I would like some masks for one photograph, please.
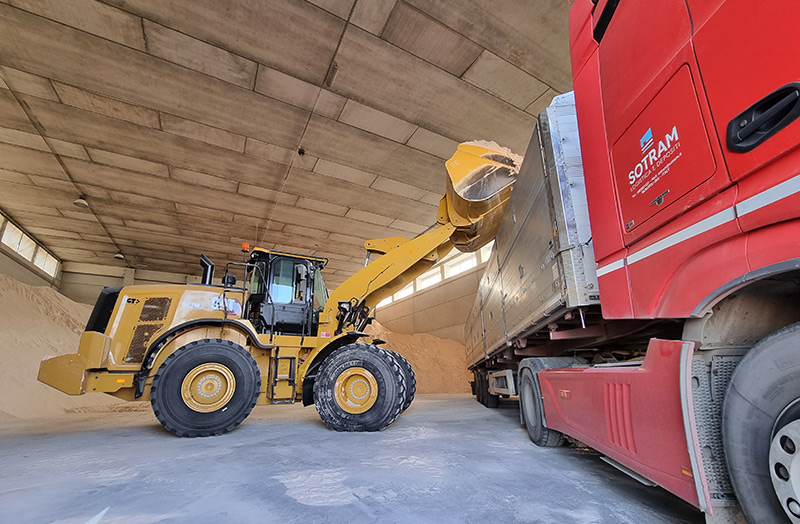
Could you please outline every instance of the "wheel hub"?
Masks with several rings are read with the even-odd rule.
[[[371,372],[361,367],[352,367],[342,372],[335,381],[334,396],[337,403],[343,410],[349,413],[356,414],[364,413],[374,405],[377,399],[378,389],[377,381]]]
[[[220,363],[205,363],[194,368],[186,375],[182,383],[181,393],[184,403],[192,410],[203,413],[207,413],[219,410],[229,402],[235,391],[235,378],[230,369]]]
[[[792,522],[800,524],[800,420],[795,420],[781,428],[775,435],[771,442],[769,457],[770,475],[774,489],[784,511]]]

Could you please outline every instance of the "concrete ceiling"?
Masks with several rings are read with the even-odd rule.
[[[567,34],[568,1],[560,0],[283,0],[264,1],[174,0],[0,0],[0,208],[65,262],[88,262],[196,274],[201,250],[218,263],[239,258],[240,242],[330,257],[327,280],[336,286],[362,265],[364,239],[388,236],[414,237],[435,222],[436,205],[444,188],[444,160],[466,139],[492,139],[523,154],[537,114],[555,94],[571,89]],[[82,193],[91,206],[82,210],[71,203]],[[112,259],[117,251],[127,256],[123,263]]]

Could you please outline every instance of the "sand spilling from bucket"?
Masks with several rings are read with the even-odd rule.
[[[57,416],[75,408],[94,407],[122,402],[106,394],[90,394],[79,396],[69,396],[37,381],[39,362],[47,355],[57,355],[77,352],[80,335],[91,312],[91,306],[74,302],[51,288],[26,285],[0,273],[0,421],[15,418],[27,419]]]
[[[382,347],[396,351],[408,359],[415,371],[418,385],[417,392],[425,394],[452,393],[470,393],[469,382],[472,378],[472,374],[467,371],[467,364],[465,346],[453,340],[440,338],[433,335],[424,333],[411,335],[392,332],[374,320],[372,324],[365,329],[371,336],[383,339],[387,342]]]

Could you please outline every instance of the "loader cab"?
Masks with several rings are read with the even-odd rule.
[[[247,300],[246,317],[251,321],[258,332],[264,334],[306,336],[317,336],[318,316],[327,299],[327,293],[321,273],[327,259],[325,259],[256,248],[250,255],[250,263],[253,269],[250,274],[249,295]]]

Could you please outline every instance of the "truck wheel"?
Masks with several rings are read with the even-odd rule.
[[[476,390],[475,394],[477,401],[481,404],[485,404],[484,395],[484,390],[482,376],[479,370],[474,371],[475,385],[475,390]]]
[[[489,393],[489,381],[488,372],[482,371],[478,371],[478,376],[480,377],[479,388],[479,400],[485,407],[493,409],[499,407],[499,396]]]
[[[406,395],[401,409],[401,413],[405,411],[410,406],[414,399],[417,385],[415,373],[412,366],[405,357],[395,351],[384,349],[389,355],[393,357],[399,366],[404,371],[406,382]]]
[[[520,382],[520,405],[529,437],[537,446],[546,447],[554,447],[561,446],[564,441],[564,435],[560,432],[545,427],[542,422],[543,418],[542,411],[541,395],[538,388],[531,371],[527,368],[522,370]]]
[[[487,391],[486,394],[486,407],[493,409],[499,407],[500,399],[499,395],[495,395],[488,392],[488,379],[486,382]]]
[[[722,433],[727,464],[734,489],[748,522],[768,524],[786,522],[787,515],[792,522],[800,522],[800,452],[800,410],[800,323],[782,328],[759,341],[745,356],[734,371],[723,405]]]
[[[202,437],[222,434],[232,430],[247,417],[256,403],[260,391],[261,379],[258,365],[250,354],[241,346],[229,340],[217,339],[205,339],[192,342],[178,349],[168,357],[155,373],[151,388],[151,404],[154,414],[167,430],[181,437]]]
[[[374,345],[358,343],[344,346],[327,357],[320,367],[314,385],[314,397],[317,410],[324,423],[331,429],[338,431],[379,431],[390,425],[399,414],[406,399],[406,383],[405,374],[392,356],[386,351]]]

